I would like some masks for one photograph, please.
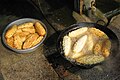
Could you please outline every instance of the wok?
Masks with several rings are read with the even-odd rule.
[[[109,38],[111,42],[111,48],[109,57],[106,59],[104,60],[106,61],[110,59],[114,59],[118,52],[117,52],[119,48],[117,47],[119,47],[118,43],[119,43],[118,39],[114,32],[105,26],[97,24],[98,23],[93,23],[84,22],[80,23],[74,24],[68,27],[64,30],[62,31],[58,38],[57,43],[57,49],[59,52],[61,56],[62,54],[62,58],[63,57],[67,60],[71,62],[73,65],[77,65],[82,67],[89,68],[94,67],[96,65],[103,63],[104,61],[100,63],[89,65],[82,64],[75,61],[76,60],[69,59],[64,56],[64,53],[62,43],[63,37],[70,32],[79,28],[85,27],[89,27],[87,28],[92,27],[93,27],[98,29],[104,32]]]

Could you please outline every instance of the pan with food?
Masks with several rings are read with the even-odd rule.
[[[87,68],[88,66],[88,68],[95,65],[99,64],[103,62],[112,55],[113,52],[111,51],[115,51],[115,50],[114,46],[111,45],[114,45],[114,40],[112,39],[116,38],[116,36],[110,29],[105,26],[100,25],[95,23],[84,23],[86,22],[82,23],[74,24],[67,28],[63,31],[61,33],[58,39],[57,48],[61,55],[66,59],[72,63],[76,65],[79,65]]]

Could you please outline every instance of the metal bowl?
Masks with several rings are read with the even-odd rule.
[[[21,18],[23,19],[19,19],[14,21],[7,25],[2,34],[2,41],[4,46],[9,49],[15,52],[20,53],[29,53],[35,51],[43,42],[46,38],[47,34],[47,29],[45,25],[44,26],[44,22],[43,24],[40,20],[29,18]],[[24,24],[22,23],[29,22],[33,22],[33,23],[37,21],[40,22],[44,28],[46,32],[46,33],[43,39],[41,40],[43,41],[39,41],[41,42],[36,45],[30,48],[22,50],[23,49],[19,50],[21,49],[16,49],[11,47],[6,43],[5,34],[7,30],[11,27],[12,27],[12,25],[16,24],[17,25]]]

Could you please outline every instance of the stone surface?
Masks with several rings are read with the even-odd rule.
[[[1,65],[2,64],[5,64],[3,65],[2,66],[1,71],[5,80],[58,80],[58,78],[57,74],[56,74],[51,66],[46,59],[43,54],[44,52],[43,48],[42,47],[42,46],[34,52],[29,54],[19,54],[19,57],[16,55],[16,57],[12,52],[11,56],[8,56],[8,58],[3,57]],[[9,65],[6,63],[10,63],[10,62],[14,64]],[[15,62],[16,60],[14,59],[20,59],[19,60],[19,61],[17,60],[17,62]],[[21,59],[19,58],[21,56],[22,56]],[[24,55],[24,59],[23,57]]]

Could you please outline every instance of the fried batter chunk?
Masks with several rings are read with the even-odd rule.
[[[15,35],[17,36],[14,36],[14,45],[16,49],[22,49],[22,41],[19,35]]]
[[[27,27],[22,29],[22,31],[31,33],[35,33],[35,29],[33,25],[32,27]]]
[[[27,23],[20,24],[18,27],[18,29],[24,28],[28,27],[26,28],[31,27],[33,26],[33,23],[31,22],[25,22]]]
[[[37,40],[34,41],[32,45],[33,46],[34,46],[40,42],[43,38],[43,36],[39,36],[37,39]]]
[[[17,29],[17,25],[13,25],[10,29],[9,28],[5,35],[6,38],[8,38],[12,37],[14,33],[15,33]]]
[[[47,33],[46,32],[43,26],[38,22],[36,22],[35,25],[36,32],[41,36],[43,36]]]
[[[27,49],[31,47],[32,47],[33,43],[39,36],[37,33],[33,33],[35,34],[30,34],[32,35],[28,38],[26,40],[23,45],[23,49]]]
[[[14,41],[13,37],[9,37],[11,38],[7,38],[6,41],[9,46],[13,48],[14,48]]]

